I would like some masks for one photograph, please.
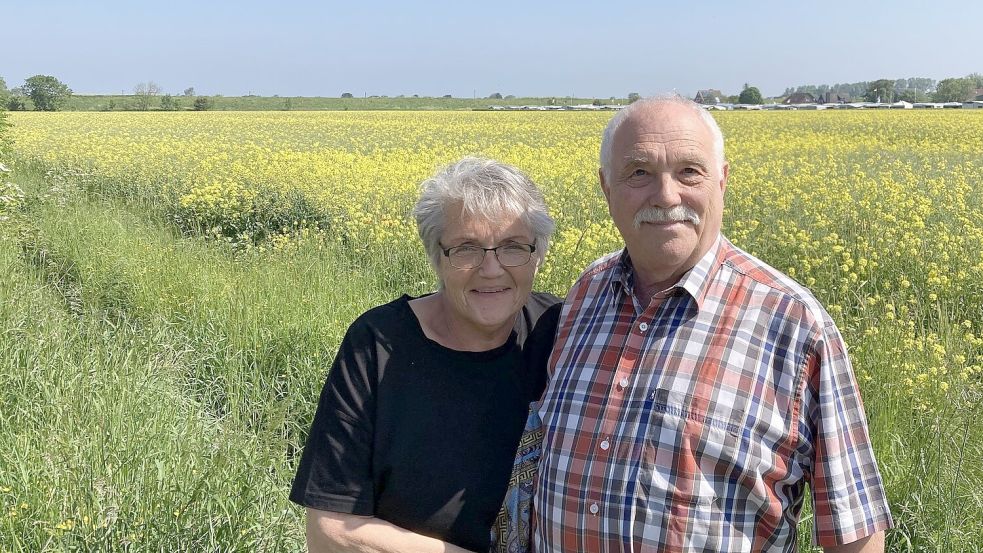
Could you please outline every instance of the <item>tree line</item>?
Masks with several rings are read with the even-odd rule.
[[[22,86],[8,89],[4,79],[0,76],[0,110],[20,111],[27,110],[29,100],[35,111],[58,111],[72,95],[73,91],[64,83],[55,77],[47,75],[36,75],[26,79]],[[211,109],[213,105],[212,99],[207,96],[197,96],[193,87],[186,88],[179,98],[162,92],[162,88],[154,81],[138,83],[133,90],[133,102],[123,105],[117,104],[115,100],[110,100],[107,109],[111,111],[116,110],[134,110],[147,111],[153,109],[168,111],[175,111],[183,108],[183,101],[189,101],[191,109],[199,111]]]
[[[812,94],[817,97],[828,94],[833,98],[839,97],[855,100],[890,102],[905,101],[913,103],[918,102],[962,102],[972,100],[983,87],[983,74],[972,73],[962,78],[949,78],[938,81],[929,78],[919,77],[896,79],[881,79],[851,83],[808,85],[786,88],[781,96],[786,97],[799,92]]]
[[[786,98],[796,93],[807,93],[816,98],[827,98],[831,101],[853,101],[861,99],[872,102],[961,102],[974,99],[983,87],[983,74],[973,73],[961,78],[949,78],[939,81],[922,77],[827,84],[788,87],[778,99]],[[9,90],[0,76],[0,110],[27,110],[29,101],[36,111],[54,111],[62,108],[73,92],[67,85],[55,77],[47,75],[37,75],[27,78],[23,85]],[[180,109],[207,110],[215,106],[211,97],[196,95],[193,87],[186,88],[180,96],[164,93],[156,82],[140,82],[134,87],[132,101],[110,100],[105,108],[110,111],[121,110],[152,110],[175,111]],[[740,94],[718,98],[722,103],[761,104],[766,100],[758,88],[745,83]],[[641,96],[633,91],[628,96],[628,101],[632,102]],[[489,98],[503,99],[502,93],[494,93]],[[352,94],[346,93],[342,97],[352,98]],[[599,105],[603,102],[596,99],[594,103]],[[290,109],[288,98],[285,109]]]

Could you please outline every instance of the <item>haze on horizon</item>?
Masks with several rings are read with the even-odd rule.
[[[707,87],[736,95],[747,82],[767,96],[776,96],[791,86],[920,77],[939,80],[983,71],[979,39],[983,3],[879,1],[860,6],[839,5],[820,8],[776,1],[736,3],[667,1],[618,9],[593,2],[532,3],[512,0],[472,5],[446,1],[405,3],[383,0],[373,4],[287,0],[278,3],[254,1],[199,3],[188,0],[133,4],[119,0],[86,2],[57,0],[42,2],[2,2],[5,55],[0,61],[0,75],[12,89],[34,74],[54,75],[80,94],[132,92],[136,83],[154,81],[172,95],[192,86],[198,94],[285,96],[400,95],[484,97],[495,92],[520,96],[626,97],[630,91],[646,95],[675,90],[687,96]]]

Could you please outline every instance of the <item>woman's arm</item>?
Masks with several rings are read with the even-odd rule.
[[[312,553],[467,553],[467,550],[448,543],[412,532],[377,518],[307,508],[307,538],[308,550]]]

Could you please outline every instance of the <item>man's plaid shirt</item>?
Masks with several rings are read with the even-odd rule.
[[[632,292],[633,272],[626,252],[612,254],[589,266],[567,296],[550,365],[552,375],[540,412],[546,431],[536,499],[536,551],[543,552],[711,551],[716,552],[796,551],[796,528],[806,484],[810,484],[815,513],[814,540],[824,546],[851,542],[893,525],[870,443],[861,399],[842,338],[828,314],[805,288],[720,237],[714,247],[673,287],[656,295],[648,306],[639,305]]]

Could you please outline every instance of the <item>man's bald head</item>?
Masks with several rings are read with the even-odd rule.
[[[656,110],[669,104],[685,106],[693,110],[708,127],[713,136],[713,143],[714,153],[717,158],[718,168],[722,170],[725,162],[723,135],[717,123],[710,113],[700,105],[688,99],[678,95],[668,95],[641,99],[622,109],[611,118],[604,130],[600,150],[600,167],[607,179],[611,180],[611,174],[613,143],[614,136],[622,123],[636,113],[649,110]]]

